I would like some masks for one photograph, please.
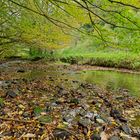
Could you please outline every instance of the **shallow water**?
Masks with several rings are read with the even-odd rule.
[[[64,78],[78,80],[78,81],[92,83],[104,88],[110,91],[120,92],[125,92],[129,93],[129,95],[140,97],[140,74],[128,73],[114,71],[100,70],[94,70],[80,71],[76,72],[71,70],[67,71],[66,69],[66,71],[62,69],[58,69],[52,65],[53,66],[49,66],[48,69],[35,69],[27,71],[26,72],[22,74],[16,73],[14,75],[15,79],[17,76],[18,78],[22,77],[29,79],[33,79],[40,78],[38,79],[44,78],[45,75],[50,75],[48,76],[55,77]],[[14,64],[18,65],[18,63],[22,63],[20,62],[26,63],[26,61],[11,61],[0,65],[0,68],[4,68],[6,71],[6,68],[8,69],[7,70],[12,71],[7,67],[11,66],[15,65]],[[0,81],[0,85],[2,84]]]
[[[70,79],[72,79],[84,82],[92,83],[97,85],[110,91],[121,92],[125,92],[129,94],[130,95],[140,97],[140,75],[138,74],[133,74],[125,73],[114,71],[99,71],[101,70],[93,71],[87,71],[75,72],[73,71],[66,73],[62,76],[62,71],[55,71],[54,68],[51,72],[51,70],[45,72],[41,71],[38,71],[34,70],[29,73],[28,77],[32,77],[36,78],[39,77],[41,78],[47,74],[52,76],[57,77],[57,76],[62,78],[63,77]]]
[[[101,87],[106,88],[108,90],[112,90],[118,92],[118,91],[127,92],[131,95],[140,97],[140,75],[138,74],[132,74],[120,72],[114,71],[104,71],[99,70],[95,71],[83,71],[79,74],[76,75],[77,78],[87,82],[96,84]]]
[[[130,95],[140,97],[140,75],[138,74],[132,74],[120,72],[114,71],[103,71],[99,70],[95,71],[83,71],[77,72],[71,71],[67,73],[64,73],[64,75],[61,74],[63,73],[62,71],[58,71],[53,69],[52,71],[51,69],[47,71],[35,70],[28,72],[26,76],[27,77],[32,79],[33,78],[42,78],[46,75],[51,75],[49,76],[64,78],[77,80],[82,82],[86,82],[95,84],[100,87],[104,88],[110,91],[117,92],[125,92],[129,94]]]

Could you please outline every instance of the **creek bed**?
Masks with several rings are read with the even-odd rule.
[[[16,63],[12,63],[0,66],[0,89],[1,101],[0,99],[1,109],[0,120],[2,124],[0,127],[1,133],[0,137],[5,137],[8,135],[13,135],[16,137],[20,137],[24,133],[28,136],[32,136],[37,137],[42,136],[44,139],[53,136],[57,138],[72,137],[81,140],[100,138],[106,138],[105,140],[113,138],[124,139],[134,139],[138,140],[140,137],[140,129],[139,120],[140,112],[139,89],[139,84],[140,82],[138,74],[130,74],[113,71],[95,71],[77,70],[73,69],[71,65],[56,64],[52,64],[40,62],[34,62]],[[12,133],[11,131],[11,127],[9,127],[9,122],[12,127]],[[48,133],[45,136],[44,133]]]

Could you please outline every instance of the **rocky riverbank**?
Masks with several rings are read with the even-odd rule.
[[[58,65],[50,64],[39,62],[23,62],[25,63],[19,62],[12,63],[0,66],[0,123],[1,121],[0,130],[0,138],[5,140],[18,139],[24,139],[29,138],[43,140],[48,139],[89,140],[140,140],[140,99],[132,97],[128,95],[127,91],[122,91],[118,92],[108,91],[97,86],[93,84],[87,83],[78,79],[71,77],[71,73],[74,73],[77,69],[68,65]]]

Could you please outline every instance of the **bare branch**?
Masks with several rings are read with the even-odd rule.
[[[137,9],[138,9],[139,11],[140,7],[137,7],[133,5],[124,3],[119,1],[112,0],[108,0],[109,2],[114,3],[115,3],[125,6]]]
[[[92,17],[90,11],[88,11],[88,14],[92,25],[97,32],[99,36],[100,36],[102,41],[103,41],[105,46],[107,45],[106,42],[107,42],[103,37],[101,32],[92,19]],[[84,0],[82,0],[85,4],[87,8],[88,10],[89,8],[87,2]]]

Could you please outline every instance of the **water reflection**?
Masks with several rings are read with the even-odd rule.
[[[126,92],[126,91],[130,93],[132,95],[136,96],[140,96],[140,75],[136,74],[132,74],[124,73],[113,71],[84,71],[86,72],[81,72],[81,74],[77,76],[81,79],[87,82],[94,83],[103,87],[107,89],[108,90],[118,91],[119,90]]]

